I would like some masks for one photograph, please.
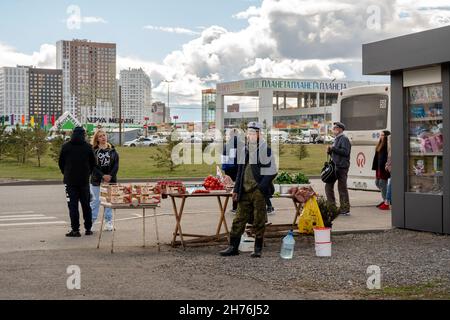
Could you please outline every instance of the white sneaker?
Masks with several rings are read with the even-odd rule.
[[[113,231],[114,227],[112,222],[106,222],[105,230],[108,231]]]

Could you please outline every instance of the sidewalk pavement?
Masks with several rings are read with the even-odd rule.
[[[0,199],[5,204],[0,210],[0,214],[16,210],[32,210],[36,213],[54,217],[67,224],[47,225],[15,226],[0,226],[2,234],[0,238],[0,252],[86,248],[96,248],[98,232],[92,237],[83,237],[75,240],[64,237],[70,226],[67,207],[63,187],[59,186],[0,187]],[[380,201],[380,194],[376,192],[350,191],[350,198],[352,206],[351,216],[338,216],[333,225],[333,232],[362,232],[391,229],[391,216],[390,211],[381,211],[374,206]],[[184,233],[199,234],[215,234],[219,218],[219,211],[217,200],[213,198],[196,198],[187,200],[182,221],[182,229]],[[117,210],[117,216],[115,242],[115,247],[138,247],[142,245],[142,222],[140,218],[142,210]],[[157,209],[160,240],[164,244],[170,244],[175,227],[175,219],[170,199],[162,200],[161,207]],[[274,198],[273,203],[277,214],[269,216],[269,222],[280,224],[292,223],[295,209],[291,200],[284,198]],[[148,246],[156,246],[155,226],[152,218],[148,218],[146,225],[146,237]],[[102,249],[109,249],[111,242],[111,232],[104,232],[102,242]],[[323,194],[323,185],[320,180],[312,180],[312,186],[319,194]],[[233,218],[232,213],[227,212],[226,217],[227,224],[230,229]],[[27,197],[20,196],[20,192],[25,192]],[[94,230],[99,231],[98,221]],[[227,211],[232,208],[230,203]]]

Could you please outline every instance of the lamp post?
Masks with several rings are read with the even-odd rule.
[[[119,86],[119,146],[122,146],[122,86]]]
[[[162,81],[167,83],[167,107],[169,110],[170,104],[170,83],[175,82],[172,80],[164,80]],[[166,118],[166,110],[164,107],[163,112],[163,121],[165,124]]]
[[[329,135],[328,134],[328,129],[326,121],[326,117],[327,103],[326,96],[326,92],[325,90],[324,97],[324,122],[325,136]],[[332,84],[335,80],[336,82],[336,78],[335,78],[331,81]]]

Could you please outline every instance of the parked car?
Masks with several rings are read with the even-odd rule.
[[[302,143],[302,138],[298,136],[293,136],[285,140],[285,143],[290,144],[298,144]]]
[[[154,141],[158,144],[167,144],[168,142],[168,138],[166,137],[160,137]]]
[[[157,145],[157,142],[154,140],[150,138],[141,137],[130,141],[125,142],[124,145],[126,147],[136,147],[153,146]]]
[[[315,143],[320,144],[332,144],[334,142],[334,138],[332,136],[326,135],[328,136],[320,136],[317,138]]]
[[[48,142],[50,142],[60,137],[64,138],[64,141],[68,141],[72,138],[71,137],[70,135],[62,136],[64,135],[51,135],[46,138],[47,143]]]
[[[271,141],[272,142],[278,142],[280,144],[286,143],[287,138],[286,138],[282,136],[272,136]]]

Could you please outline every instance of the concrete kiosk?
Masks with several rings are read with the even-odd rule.
[[[392,159],[393,163],[392,182],[392,223],[395,227],[440,233],[450,234],[450,26],[362,45],[363,47],[363,74],[368,75],[391,75],[392,127]]]

